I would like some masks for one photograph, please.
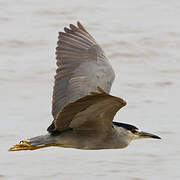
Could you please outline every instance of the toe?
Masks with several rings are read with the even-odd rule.
[[[10,148],[9,147],[9,151],[14,151],[27,150],[32,150],[33,148],[34,147],[30,144],[31,143],[25,140],[21,140],[23,141],[20,141],[20,143],[15,145],[16,146],[14,146]]]

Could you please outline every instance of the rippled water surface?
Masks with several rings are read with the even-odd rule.
[[[60,179],[64,180],[79,179],[100,179],[107,180],[112,179],[133,180],[166,179],[170,180],[180,179],[180,145],[179,141],[180,133],[180,28],[180,2],[176,0],[169,1],[165,0],[151,0],[147,1],[141,0],[97,1],[93,0],[89,1],[78,0],[66,1],[56,0],[52,1],[46,0],[21,0],[17,1],[9,0],[4,1],[0,0],[0,117],[0,180],[13,179],[18,180],[39,179]],[[88,151],[52,147],[35,151],[7,152],[8,148],[22,139],[46,133],[46,129],[52,121],[51,110],[51,99],[54,73],[56,68],[55,61],[55,50],[58,33],[64,26],[77,21],[81,21],[102,46],[111,61],[116,73],[116,79],[113,85],[111,93],[124,98],[129,104],[116,115],[115,120],[133,124],[145,131],[154,133],[162,137],[162,140],[139,140],[132,142],[130,146],[121,150],[110,150]]]

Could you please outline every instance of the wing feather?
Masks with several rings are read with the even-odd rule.
[[[123,99],[116,97],[112,96],[100,89],[100,93],[90,93],[92,94],[79,99],[76,101],[65,106],[58,114],[56,119],[55,120],[55,127],[57,131],[63,131],[67,129],[72,128],[75,130],[92,130],[105,131],[109,130],[112,126],[112,122],[115,115],[119,109],[126,105],[126,103]]]
[[[56,53],[56,57],[57,61],[56,63],[58,67],[56,71],[54,89],[53,89],[52,112],[54,119],[56,119],[57,114],[68,104],[73,102],[87,95],[91,92],[96,92],[98,86],[109,92],[115,76],[112,68],[109,62],[100,46],[96,42],[92,36],[91,36],[80,22],[77,22],[77,26],[70,24],[69,27],[71,28],[64,28],[64,32],[59,32],[58,40],[57,44]],[[51,133],[54,129],[54,124],[47,129]]]

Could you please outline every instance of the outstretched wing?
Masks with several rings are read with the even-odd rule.
[[[88,33],[82,25],[78,21],[77,26],[70,24],[70,29],[65,27],[64,30],[66,32],[59,32],[59,39],[57,43],[56,53],[57,65],[58,67],[56,71],[55,79],[55,83],[53,92],[52,109],[52,114],[55,119],[59,111],[61,111],[64,106],[81,98],[87,95],[91,92],[96,92],[98,86],[105,90],[107,92],[109,92],[115,76],[113,70],[100,46],[96,42],[92,36]],[[54,122],[48,129],[49,132],[53,131],[54,127]]]
[[[58,114],[54,122],[55,128],[55,130],[60,131],[62,131],[71,128],[75,130],[90,130],[107,131],[112,128],[112,122],[115,115],[119,109],[126,105],[126,103],[123,99],[109,95],[109,94],[104,92],[103,90],[99,88],[100,93],[93,93],[84,97],[79,99],[76,101],[65,106]]]

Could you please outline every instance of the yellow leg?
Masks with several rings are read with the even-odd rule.
[[[29,150],[34,150],[46,147],[53,146],[51,144],[38,146],[32,146],[30,142],[26,140],[22,140],[24,141],[20,141],[20,143],[15,145],[8,150],[10,151],[14,151]]]
[[[14,147],[9,148],[9,151],[14,151],[29,150],[34,150],[47,147],[52,146],[56,146],[68,148],[73,147],[69,145],[57,144],[49,144],[37,146],[30,145],[32,144],[30,142],[26,140],[22,140],[21,142],[20,140],[20,143],[13,146]]]

